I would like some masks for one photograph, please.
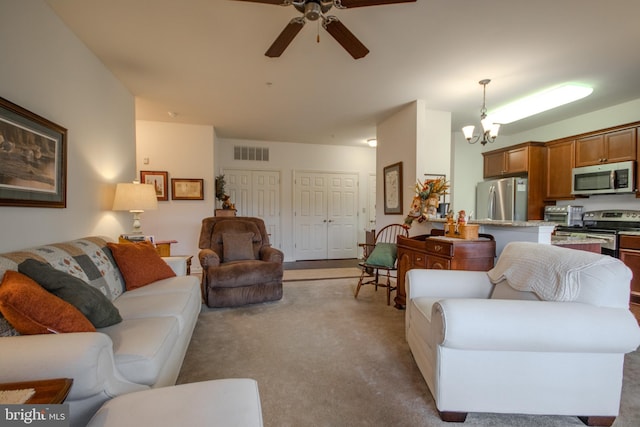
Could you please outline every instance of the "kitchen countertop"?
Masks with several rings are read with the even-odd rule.
[[[572,236],[559,236],[551,235],[551,245],[563,245],[586,244],[591,244],[596,243],[601,244],[607,242],[601,239],[591,238]]]
[[[556,226],[558,223],[539,220],[527,221],[519,221],[499,220],[483,219],[481,220],[473,219],[467,222],[470,224],[487,225],[501,227],[529,227],[552,226]],[[426,222],[439,223],[447,223],[446,218],[437,218],[433,219],[427,219]]]
[[[631,235],[636,236],[640,235],[640,231],[623,231],[625,230],[617,232],[620,235]]]

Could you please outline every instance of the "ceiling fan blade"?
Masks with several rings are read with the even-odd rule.
[[[272,57],[279,57],[289,45],[305,24],[305,20],[301,17],[297,17],[292,19],[265,53],[265,56]]]
[[[235,0],[238,1],[253,2],[260,3],[277,5],[281,5],[285,6],[290,4],[292,2],[285,0]]]
[[[335,16],[327,16],[323,23],[323,26],[346,51],[355,59],[361,58],[367,55],[369,51]]]
[[[416,2],[418,0],[338,0],[336,6],[339,8],[351,8],[391,4],[412,2]],[[246,0],[249,1],[254,1],[252,0]]]

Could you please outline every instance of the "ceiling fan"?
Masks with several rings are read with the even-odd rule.
[[[292,19],[264,54],[269,57],[279,57],[292,41],[307,21],[315,21],[322,18],[322,26],[355,60],[367,55],[369,51],[334,15],[324,15],[333,7],[341,9],[410,2],[414,2],[417,0],[297,0],[237,0],[285,6],[292,5],[304,15]]]

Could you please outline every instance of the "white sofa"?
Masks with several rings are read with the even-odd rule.
[[[493,270],[486,272],[432,270],[412,270],[407,273],[406,339],[416,362],[434,398],[436,406],[443,420],[463,422],[469,412],[541,414],[579,416],[588,425],[611,425],[619,411],[625,353],[636,350],[640,342],[640,328],[628,308],[631,272],[622,262],[611,257],[535,243],[513,242],[506,246]]]
[[[176,381],[201,308],[201,295],[198,278],[182,275],[161,280],[130,291],[125,291],[121,274],[106,244],[110,239],[99,237],[88,237],[73,241],[37,247],[0,255],[0,281],[7,269],[16,270],[20,261],[30,257],[46,261],[54,267],[74,274],[102,290],[118,309],[124,321],[94,332],[13,336],[0,338],[0,382],[11,382],[61,377],[72,378],[73,382],[68,398],[72,426],[84,426],[105,401],[122,394],[173,385]],[[167,259],[174,270],[184,275],[184,258]]]

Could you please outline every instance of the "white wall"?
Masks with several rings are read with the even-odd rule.
[[[168,171],[168,179],[169,201],[159,201],[157,210],[144,212],[141,217],[142,226],[145,234],[153,235],[156,240],[177,240],[177,243],[171,245],[171,255],[193,255],[192,272],[200,272],[201,268],[197,260],[199,235],[203,218],[213,216],[215,203],[214,163],[214,130],[212,126],[206,126],[144,121],[136,121],[136,132],[137,179],[140,179],[140,171]],[[204,179],[204,200],[172,200],[171,185],[171,178]],[[143,163],[148,158],[148,164]]]
[[[376,188],[376,230],[380,229],[387,225],[395,223],[403,223],[405,215],[413,197],[414,188],[417,175],[416,162],[416,152],[418,132],[419,103],[416,101],[409,104],[385,120],[379,123],[376,130],[378,145],[376,151],[376,169],[377,173]],[[384,181],[383,172],[384,168],[398,162],[402,162],[403,178],[402,213],[398,215],[394,214],[384,215]]]
[[[350,147],[344,146],[300,144],[269,141],[261,141],[230,139],[225,139],[217,137],[215,143],[215,175],[221,174],[223,169],[237,169],[279,171],[281,176],[280,188],[282,243],[282,249],[285,255],[285,261],[293,261],[294,251],[293,214],[293,177],[295,171],[315,171],[328,172],[355,173],[359,175],[358,241],[363,243],[365,238],[364,231],[368,226],[367,198],[368,194],[368,176],[376,171],[376,151],[363,144],[363,147]],[[233,149],[235,145],[255,147],[269,147],[269,162],[233,160]]]
[[[116,238],[130,218],[123,213],[111,212],[111,206],[116,182],[129,180],[135,172],[134,124],[134,98],[87,48],[66,27],[43,1],[1,1],[0,14],[3,18],[0,27],[0,50],[2,54],[0,65],[0,96],[68,129],[67,194],[67,209],[12,207],[0,206],[0,252],[93,235],[105,235]]]
[[[376,228],[379,229],[386,225],[394,223],[403,223],[415,193],[415,186],[417,181],[424,181],[424,174],[445,174],[449,180],[451,176],[451,113],[427,109],[424,101],[416,100],[382,122],[378,124],[377,129],[378,143],[376,165],[379,177],[377,183],[377,215]],[[384,215],[384,186],[382,174],[383,168],[402,160],[403,166],[403,210],[401,215]],[[428,233],[430,227],[424,223],[418,223],[414,221],[410,231],[410,235],[416,235]]]

